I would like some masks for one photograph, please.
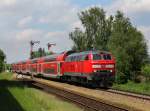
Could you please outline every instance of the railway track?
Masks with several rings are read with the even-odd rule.
[[[104,91],[108,92],[121,95],[127,96],[139,99],[146,100],[150,101],[150,96],[146,94],[143,94],[131,92],[120,90],[111,88],[107,90]]]
[[[119,108],[118,105],[111,104],[111,102],[109,105],[108,101],[106,104],[103,100],[103,102],[100,100],[99,99],[80,94],[70,90],[66,90],[65,88],[62,88],[63,86],[60,88],[56,87],[52,85],[52,86],[48,84],[43,83],[40,81],[36,81],[36,79],[31,80],[33,81],[33,85],[40,89],[49,93],[51,93],[64,99],[72,102],[81,106],[86,110],[95,111],[126,111],[131,110],[129,106],[129,109],[123,106],[123,107],[119,105]],[[149,102],[150,98],[150,96],[146,95],[137,94],[129,92],[119,91],[114,89],[110,89],[106,90],[99,89],[97,90],[96,88],[96,92],[101,91],[108,92],[109,95],[109,93],[121,95],[134,98],[144,100],[145,102],[145,100]]]
[[[25,82],[29,82],[29,80],[31,84],[35,87],[41,90],[55,95],[66,100],[74,103],[80,106],[85,110],[83,111],[128,111],[128,109],[120,107],[110,104],[106,103],[96,99],[97,98],[92,98],[85,95],[83,95],[70,91],[66,90],[62,88],[60,88],[53,86],[48,85],[40,83],[39,82],[35,80],[31,80],[26,78],[23,78],[24,83]]]
[[[35,82],[32,84],[35,85],[35,86],[40,88],[45,91],[49,93],[51,93],[65,99],[70,101],[83,107],[85,111],[128,111],[127,109],[119,107],[109,104],[105,103],[95,99],[82,95],[80,95],[74,92],[69,91],[55,87],[51,87],[44,84],[39,83]]]

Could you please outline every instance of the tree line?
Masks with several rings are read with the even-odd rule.
[[[74,50],[80,51],[91,50],[102,50],[109,51],[114,55],[116,62],[116,81],[119,83],[125,83],[129,80],[135,80],[139,73],[137,72],[141,71],[141,67],[149,62],[147,47],[147,45],[143,35],[131,22],[129,18],[124,15],[121,11],[117,11],[114,15],[106,16],[106,12],[101,8],[97,7],[92,7],[92,8],[82,11],[78,14],[78,15],[83,27],[83,29],[76,27],[74,31],[69,34],[70,38],[73,42],[74,44],[72,48]]]
[[[6,56],[5,56],[4,52],[0,49],[0,71],[1,73],[4,69],[5,62],[4,61]]]

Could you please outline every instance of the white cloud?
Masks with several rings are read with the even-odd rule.
[[[81,28],[83,31],[83,27],[82,24],[80,20],[77,21],[72,24],[71,25],[72,29],[77,28]]]
[[[114,1],[111,5],[107,6],[107,8],[106,9],[112,12],[113,11],[120,10],[126,13],[139,13],[146,12],[150,12],[150,0],[118,0]]]
[[[27,29],[23,30],[17,33],[16,35],[16,39],[20,42],[24,42],[29,41],[33,39],[39,39],[42,35],[43,37],[43,31],[34,29]]]
[[[18,1],[16,0],[1,0],[0,2],[0,6],[9,6],[14,4]]]
[[[71,40],[69,38],[69,34],[68,33],[64,31],[65,32],[61,31],[59,32],[48,32],[45,36],[47,40],[47,44],[49,42],[54,43],[57,45],[53,47],[52,46],[52,50],[55,52],[62,52],[62,51],[71,49],[71,47],[73,44]]]
[[[49,37],[51,38],[60,37],[63,35],[65,35],[65,32],[49,32],[46,34],[46,38],[50,38]]]
[[[144,33],[147,38],[146,37],[147,41],[149,39],[150,41],[150,35],[149,37],[150,33],[150,26],[146,27],[147,26],[140,26],[138,27],[139,29],[140,30]]]
[[[72,23],[73,25],[77,20],[78,22],[78,18],[77,14],[79,10],[79,8],[77,6],[73,5],[72,6],[68,0],[62,0],[58,2],[58,0],[56,0],[54,1],[49,3],[49,2],[45,5],[47,6],[46,10],[43,11],[43,8],[41,12],[42,14],[40,15],[43,15],[39,17],[37,21],[38,23],[47,24],[48,24],[53,27],[58,27],[61,25],[62,26],[66,29],[67,27],[67,29],[72,28],[70,27]],[[59,26],[58,25],[59,23]]]
[[[26,17],[25,17],[18,22],[18,27],[24,27],[30,23],[31,23],[32,19],[32,16],[28,16]]]

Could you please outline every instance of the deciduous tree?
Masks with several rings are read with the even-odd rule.
[[[3,70],[5,57],[6,57],[3,51],[0,49],[0,72]]]
[[[133,26],[130,21],[129,18],[125,17],[120,11],[118,11],[115,16],[114,18],[113,25],[112,29],[113,28],[110,38],[109,43],[108,41],[108,46],[110,50],[116,58],[117,65],[117,69],[118,79],[120,76],[124,76],[123,80],[124,79],[127,79],[122,81],[126,81],[128,79],[132,79],[138,75],[135,74],[138,74],[137,71],[140,71],[142,65],[144,64],[147,57],[147,48],[146,43],[144,37],[140,31],[139,31],[134,27]]]

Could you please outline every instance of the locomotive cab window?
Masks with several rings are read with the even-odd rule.
[[[111,60],[111,55],[109,54],[93,54],[93,60]]]
[[[93,54],[93,60],[101,60],[102,58],[100,54]]]
[[[110,54],[107,54],[103,55],[104,60],[111,60],[111,55]]]

